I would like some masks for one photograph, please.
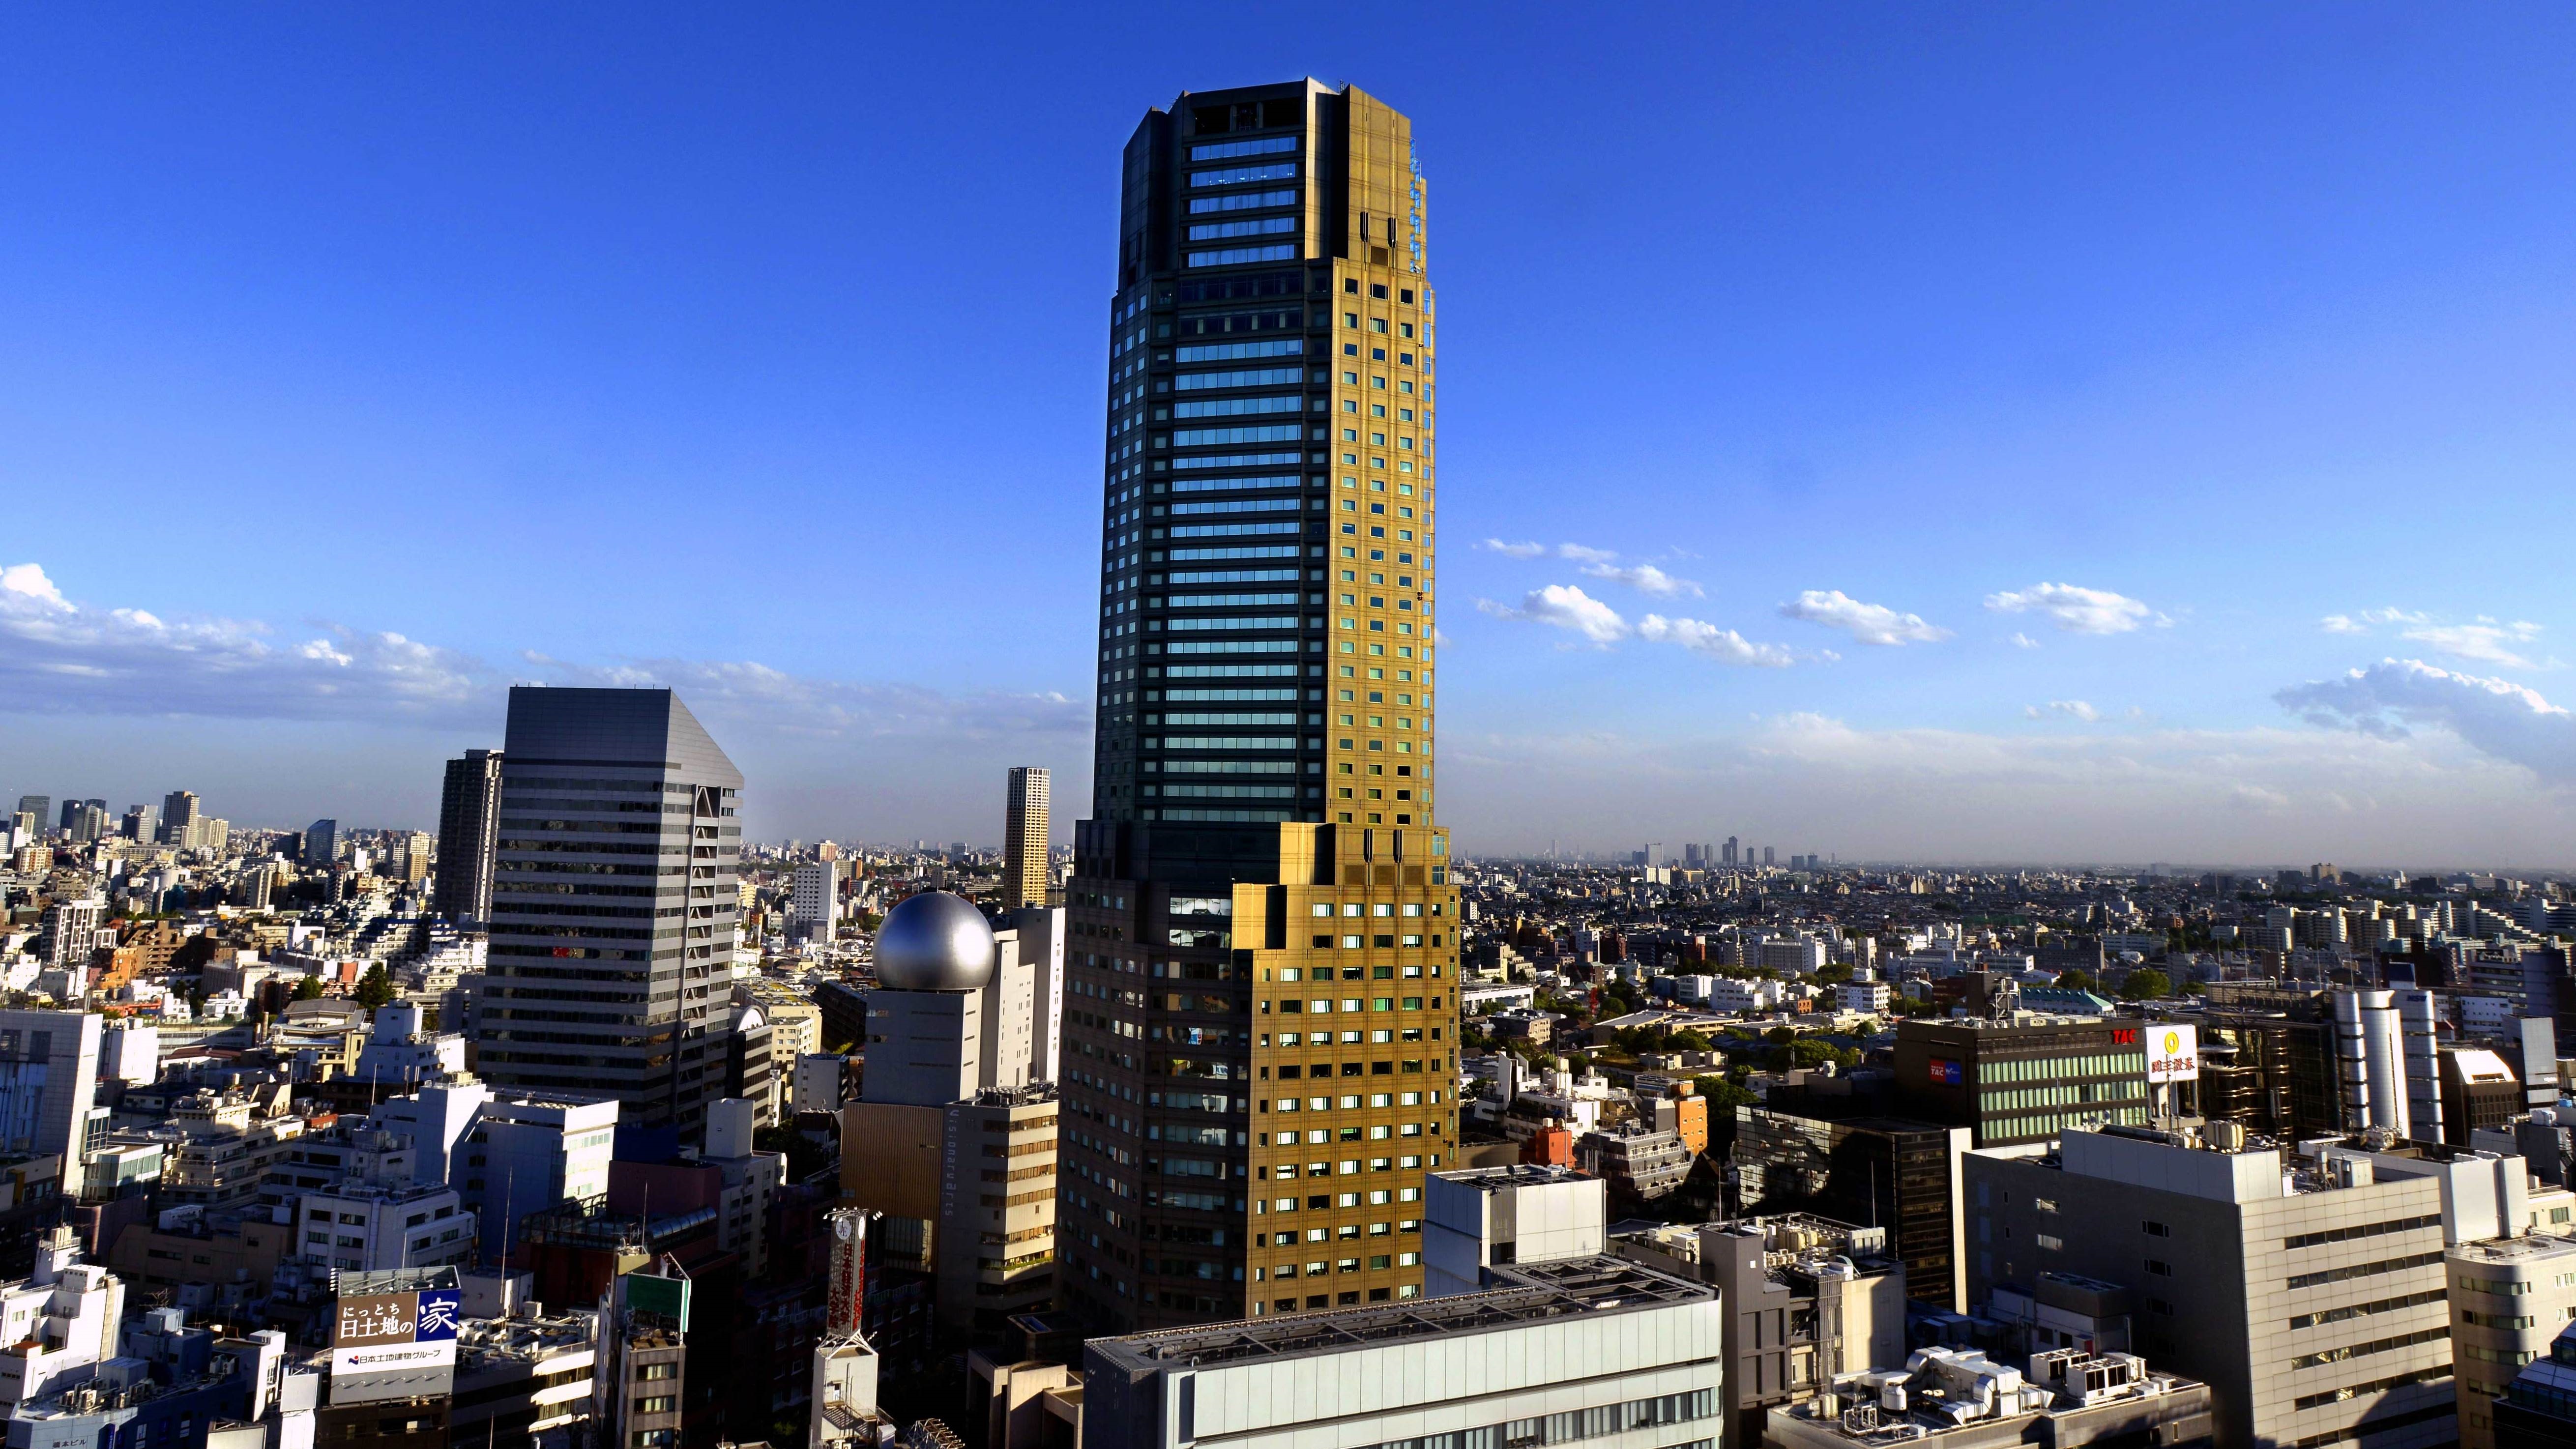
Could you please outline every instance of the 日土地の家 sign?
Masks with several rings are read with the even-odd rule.
[[[455,1363],[462,1294],[453,1288],[342,1297],[334,1307],[333,1374],[365,1374],[447,1368]]]

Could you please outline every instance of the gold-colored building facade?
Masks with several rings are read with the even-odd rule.
[[[1456,1129],[1457,903],[1434,805],[1436,309],[1427,274],[1426,191],[1407,118],[1363,91],[1304,82],[1184,96],[1142,123],[1123,154],[1119,285],[1111,300],[1097,739],[1091,817],[1077,826],[1069,926],[1058,1285],[1061,1304],[1101,1330],[1121,1331],[1404,1299],[1419,1294],[1422,1176],[1452,1162]]]

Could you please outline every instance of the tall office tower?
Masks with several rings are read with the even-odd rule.
[[[417,885],[425,880],[432,855],[432,840],[428,833],[413,831],[398,838],[398,859],[395,863],[395,876],[406,884]]]
[[[489,919],[492,896],[493,862],[501,783],[502,751],[474,749],[446,763],[437,840],[437,866],[432,885],[432,910],[460,923],[481,923]]]
[[[1432,798],[1434,315],[1424,253],[1424,190],[1406,118],[1363,92],[1300,82],[1184,96],[1147,115],[1126,145],[1111,349],[1094,802],[1077,832],[1062,1078],[1073,1164],[1061,1177],[1059,1299],[1096,1330],[1148,1328],[1412,1298],[1422,1289],[1418,1224],[1423,1175],[1455,1157],[1457,899]]]
[[[706,1104],[722,1094],[729,995],[724,985],[736,940],[740,772],[670,690],[516,687],[511,690],[501,784],[485,1002],[476,1021],[479,1074],[498,1088],[614,1094],[624,1122],[676,1129],[685,1143],[702,1137]]]
[[[120,828],[120,833],[124,838],[140,843],[149,843],[157,837],[160,814],[157,807],[144,804],[130,805],[124,816]]]
[[[59,825],[61,831],[72,843],[83,843],[96,840],[104,831],[105,808],[103,801],[67,799],[62,802]]]
[[[1766,846],[1762,850],[1762,864],[1766,867],[1772,867],[1775,863],[1774,847]]]
[[[184,848],[191,843],[193,830],[199,817],[199,799],[193,792],[180,790],[167,793],[162,809],[160,842]]]
[[[52,806],[51,797],[40,795],[22,795],[18,802],[16,813],[32,817],[29,828],[39,836],[45,831]]]
[[[1043,767],[1019,766],[1008,771],[1003,872],[1003,908],[1007,911],[1046,905],[1050,877],[1048,851],[1050,824],[1050,772]]]
[[[82,1011],[0,1010],[0,1160],[17,1161],[36,1153],[62,1154],[62,1180],[75,1180],[87,1149],[85,1137],[97,1081],[104,1018]]]
[[[1732,867],[1738,864],[1739,852],[1739,845],[1737,837],[1729,836],[1722,846],[1722,864],[1728,867]]]
[[[338,827],[335,819],[326,818],[313,821],[304,834],[302,860],[308,866],[327,867],[334,863],[337,856],[338,840]]]

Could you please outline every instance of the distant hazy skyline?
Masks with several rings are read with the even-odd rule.
[[[1675,7],[1580,23],[1540,6],[1397,11],[1350,49],[1318,50],[1304,6],[1203,10],[565,7],[530,13],[291,9],[27,10],[8,20],[0,83],[0,792],[147,801],[186,787],[237,824],[431,825],[442,759],[499,740],[509,682],[668,682],[744,767],[750,835],[998,841],[1007,766],[1053,769],[1060,839],[1087,804],[1103,354],[1120,147],[1140,114],[1181,91],[1307,75],[1363,86],[1412,115],[1430,191],[1443,331],[1442,816],[1470,855],[1726,838],[1861,859],[2576,866],[2576,681],[2568,678],[2576,249],[2574,15],[2551,7]]]

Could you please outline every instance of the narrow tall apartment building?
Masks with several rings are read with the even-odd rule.
[[[1051,772],[1042,767],[1020,766],[1008,770],[1003,871],[1003,907],[1005,911],[1047,906],[1051,877],[1049,857]]]
[[[740,771],[668,689],[512,688],[501,778],[485,1003],[477,1017],[478,1073],[502,1090],[614,1094],[622,1122],[676,1129],[684,1144],[702,1139],[706,1104],[723,1094],[729,973],[737,929]]]
[[[474,749],[446,763],[440,810],[436,869],[432,885],[432,910],[459,924],[485,924],[490,914],[496,832],[500,799],[502,751]]]
[[[1070,883],[1059,1295],[1094,1330],[1125,1331],[1400,1301],[1420,1295],[1423,1176],[1455,1158],[1457,897],[1433,800],[1435,306],[1426,269],[1425,187],[1407,118],[1365,92],[1307,81],[1186,95],[1147,114],[1126,145],[1109,341],[1094,795]]]

